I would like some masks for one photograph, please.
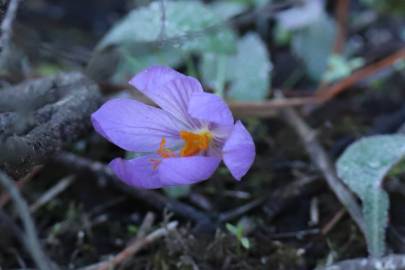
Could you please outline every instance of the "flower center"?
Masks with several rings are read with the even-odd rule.
[[[180,156],[183,157],[192,156],[200,153],[203,151],[207,150],[212,139],[212,133],[207,130],[202,130],[201,132],[195,133],[188,131],[180,131],[180,136],[184,141],[185,143],[183,147],[180,151]]]
[[[180,157],[186,157],[195,155],[207,150],[212,139],[212,134],[207,130],[202,130],[201,132],[195,133],[188,131],[180,131],[180,136],[184,141],[184,146],[180,150],[180,154],[179,152]],[[170,149],[166,147],[166,139],[162,137],[158,150],[156,151],[158,155],[162,158],[167,158],[176,157],[176,153],[175,153]],[[154,168],[157,168],[160,162],[160,161],[154,159],[150,161],[153,163]]]
[[[201,132],[195,133],[188,131],[180,131],[180,137],[185,141],[184,146],[180,150],[180,157],[186,157],[195,155],[207,150],[212,139],[212,134],[207,130],[202,130]],[[158,150],[156,151],[158,155],[162,158],[167,158],[176,157],[176,154],[170,149],[165,147],[166,143],[166,139],[163,137],[161,140]],[[157,159],[149,159],[153,170],[157,170],[160,164],[161,160]]]
[[[163,137],[160,143],[159,148],[157,151],[157,152],[162,158],[166,158],[175,157],[175,153],[173,152],[169,149],[165,147],[166,141],[165,137],[164,139]]]

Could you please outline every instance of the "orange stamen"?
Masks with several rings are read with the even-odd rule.
[[[158,148],[157,152],[162,158],[166,158],[175,157],[175,153],[173,153],[170,149],[166,148],[165,149],[166,139],[164,138],[163,137],[160,143],[159,150]]]
[[[180,156],[183,157],[192,156],[200,153],[208,149],[210,143],[212,138],[212,134],[208,131],[203,131],[199,133],[195,133],[187,131],[180,131],[180,136],[185,142],[185,143],[183,147],[180,151]]]
[[[150,161],[152,165],[152,169],[155,170],[157,169],[161,161],[156,159],[152,159],[148,160]]]

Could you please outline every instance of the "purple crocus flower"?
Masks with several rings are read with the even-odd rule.
[[[196,183],[207,179],[215,172],[222,159],[236,180],[240,180],[247,172],[255,159],[255,147],[252,137],[240,121],[235,122],[228,106],[220,97],[214,94],[204,92],[200,83],[195,78],[184,75],[168,67],[155,66],[144,70],[131,79],[129,83],[157,104],[160,108],[147,105],[132,99],[114,99],[107,102],[92,115],[92,123],[97,132],[111,142],[128,151],[146,153],[143,156],[128,160],[116,158],[109,165],[118,177],[130,186],[149,189]]]

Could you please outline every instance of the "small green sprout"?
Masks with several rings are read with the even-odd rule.
[[[242,246],[243,247],[247,250],[250,249],[251,245],[249,240],[248,238],[244,236],[244,229],[242,224],[240,224],[236,225],[236,226],[229,223],[226,224],[226,229],[232,234],[235,236]]]

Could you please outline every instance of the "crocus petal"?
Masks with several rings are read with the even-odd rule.
[[[155,103],[159,105],[162,109],[172,114],[176,118],[184,123],[190,127],[188,128],[198,128],[199,122],[194,119],[189,115],[188,110],[188,105],[192,95],[195,93],[199,93],[203,92],[201,84],[195,79],[191,77],[186,77],[182,78],[177,78],[170,81],[163,86],[162,87],[158,94],[154,99]]]
[[[166,146],[171,147],[182,144],[177,131],[184,129],[184,126],[168,114],[160,109],[147,105],[131,99],[114,99],[107,102],[93,114],[91,118],[94,127],[99,134],[118,146],[128,151],[150,152],[158,150],[162,138],[166,138]]]
[[[199,93],[194,93],[191,98],[189,103],[188,110],[189,114],[196,119],[205,121],[210,122],[221,125],[234,125],[234,120],[232,114],[228,106],[223,99],[218,96],[217,95],[203,92]]]
[[[161,163],[159,166],[159,173],[162,183],[167,186],[179,185],[183,185],[196,183],[207,179],[213,174],[219,165],[221,159],[216,157],[198,156],[191,157],[186,157],[174,158],[162,159]]]
[[[139,157],[134,159],[128,160],[117,158],[110,162],[109,166],[120,180],[131,186],[139,188],[149,189],[153,189],[163,187],[157,170],[152,163],[155,157],[154,155],[145,155],[147,156]]]
[[[171,68],[162,66],[152,66],[140,72],[131,79],[129,83],[135,87],[144,94],[150,98],[154,101],[154,98],[157,94],[163,85],[172,80],[178,78],[182,78],[187,77]]]
[[[168,67],[155,66],[147,69],[141,72],[133,78],[131,79],[129,83],[134,86],[140,91],[152,100],[164,110],[170,113],[179,120],[188,125],[189,129],[195,127],[195,121],[193,121],[187,112],[188,103],[192,94],[196,92],[203,92],[201,84],[194,78],[186,76]]]
[[[235,179],[239,181],[247,172],[253,163],[255,156],[255,146],[252,137],[240,121],[237,121],[231,134],[227,141],[225,143],[223,149],[223,159],[225,164],[228,168]]]

